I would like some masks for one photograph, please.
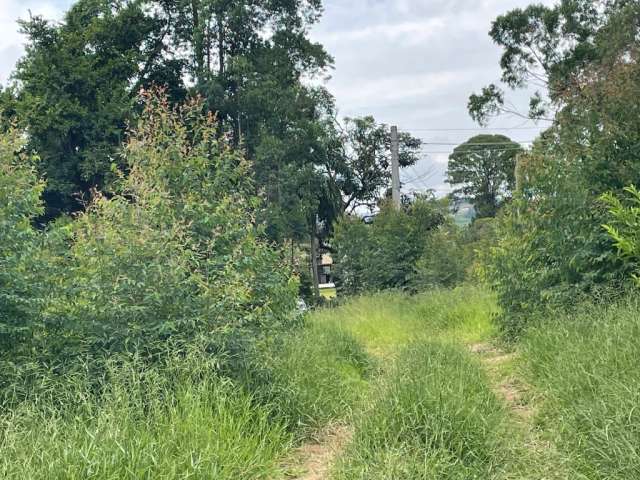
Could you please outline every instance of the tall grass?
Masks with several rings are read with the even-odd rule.
[[[389,373],[376,392],[371,407],[363,412],[357,423],[354,439],[337,466],[334,477],[339,480],[371,479],[417,480],[424,479],[490,479],[508,463],[509,451],[505,443],[508,432],[504,408],[489,387],[481,368],[471,360],[466,352],[453,346],[432,343],[412,346],[402,353]]]
[[[568,459],[573,472],[573,478],[595,480],[624,480],[640,478],[640,301],[630,298],[618,304],[609,306],[585,305],[579,313],[554,319],[531,330],[523,341],[526,376],[542,397],[542,408],[538,416],[539,423],[554,437],[556,444]]]
[[[258,399],[262,404],[269,405],[276,417],[283,420],[290,430],[294,431],[297,437],[304,437],[329,423],[345,421],[368,388],[368,380],[375,370],[375,364],[357,340],[348,332],[332,323],[321,323],[312,318],[305,329],[273,341],[259,349],[257,355],[251,359],[242,371],[242,382]]]
[[[77,395],[77,399],[64,406],[52,406],[47,402],[40,404],[35,398],[0,416],[0,478],[21,480],[34,479],[173,479],[182,478],[209,479],[266,478],[278,469],[278,460],[292,441],[283,423],[273,420],[268,409],[257,405],[249,394],[214,374],[201,378],[168,378],[171,372],[154,367],[144,368],[137,364],[126,364],[112,369],[112,377],[100,393],[94,393],[80,384],[67,384],[63,396]]]
[[[412,296],[395,292],[384,292],[373,295],[366,295],[352,299],[340,307],[322,310],[314,315],[314,321],[329,324],[334,323],[350,332],[373,353],[385,356],[397,351],[406,345],[419,339],[426,340],[450,340],[466,342],[474,342],[482,340],[492,335],[494,329],[490,319],[497,311],[493,296],[484,289],[467,285],[452,290],[436,289],[417,295]]]
[[[148,365],[134,357],[109,363],[100,382],[80,373],[60,379],[41,372],[40,388],[19,396],[22,400],[0,415],[0,478],[20,480],[71,479],[247,479],[277,478],[284,475],[283,461],[294,444],[328,423],[346,418],[362,394],[371,368],[366,354],[349,334],[330,325],[312,324],[258,346],[241,365],[246,370],[223,376],[219,360],[199,351],[186,356],[168,352],[163,361]]]

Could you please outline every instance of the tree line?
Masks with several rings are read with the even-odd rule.
[[[533,320],[571,309],[588,300],[610,301],[624,294],[637,277],[640,257],[637,186],[640,182],[640,36],[640,7],[636,1],[614,0],[563,0],[552,6],[533,5],[512,10],[494,20],[489,35],[502,50],[501,82],[487,86],[469,98],[468,113],[484,127],[497,115],[514,115],[549,125],[527,149],[503,135],[477,135],[455,148],[449,159],[447,176],[454,189],[451,199],[454,205],[462,199],[472,202],[477,217],[468,228],[460,228],[447,219],[436,223],[409,248],[410,234],[393,232],[383,214],[379,227],[368,229],[340,221],[336,237],[346,255],[339,259],[346,271],[342,272],[346,286],[370,266],[377,265],[370,273],[380,280],[386,277],[377,270],[382,258],[402,271],[401,280],[373,281],[370,289],[393,288],[415,289],[419,286],[450,285],[471,279],[488,283],[496,293],[501,309],[499,322],[506,337],[517,338]],[[508,92],[520,89],[533,90],[527,113],[512,109]],[[372,282],[362,280],[353,290],[364,288]]]

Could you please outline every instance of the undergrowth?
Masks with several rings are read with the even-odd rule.
[[[328,324],[336,324],[350,332],[371,352],[380,356],[392,355],[404,346],[417,340],[441,340],[471,343],[487,339],[493,334],[492,317],[497,311],[493,296],[483,288],[466,285],[452,290],[444,289],[436,289],[412,296],[397,292],[384,292],[374,295],[365,295],[352,299],[338,308],[321,310],[313,316],[315,321]]]
[[[313,324],[260,346],[250,353],[245,372],[230,377],[221,366],[226,362],[201,352],[189,356],[169,355],[164,362],[147,365],[135,357],[111,362],[101,384],[79,373],[58,378],[47,372],[39,372],[39,389],[0,415],[0,478],[20,480],[53,479],[213,479],[252,479],[277,478],[285,474],[283,460],[294,445],[329,422],[345,419],[360,396],[372,367],[366,354],[349,334],[328,325]]]
[[[506,463],[510,452],[505,443],[508,433],[504,407],[491,390],[483,372],[460,347],[431,343],[411,346],[399,356],[394,367],[376,389],[372,405],[359,416],[353,442],[348,448],[334,473],[337,480],[368,479],[412,479],[479,479],[492,478]]]
[[[615,305],[606,306],[586,305],[577,313],[553,319],[531,330],[523,340],[524,374],[541,397],[541,409],[537,418],[542,427],[553,439],[569,462],[574,478],[594,480],[625,480],[640,477],[640,358],[640,304],[637,299],[630,298]]]

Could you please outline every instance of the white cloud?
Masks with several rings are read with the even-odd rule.
[[[24,38],[19,32],[18,19],[28,19],[30,13],[33,15],[41,15],[45,18],[58,21],[61,17],[64,9],[72,2],[69,0],[51,1],[41,0],[0,0],[0,10],[2,14],[0,17],[0,52],[0,83],[5,85],[14,68],[15,64],[24,51]]]
[[[312,33],[315,39],[323,44],[335,58],[336,68],[327,86],[335,95],[342,115],[351,116],[371,114],[381,121],[409,129],[428,142],[460,143],[475,133],[471,131],[433,132],[422,129],[461,128],[476,128],[465,110],[469,94],[500,78],[499,62],[500,50],[487,36],[492,20],[511,9],[528,5],[534,0],[392,0],[325,0],[325,17]],[[436,171],[415,187],[433,186],[442,194],[448,188],[444,181],[447,159],[446,152],[426,156],[412,171],[403,173],[404,179]],[[535,136],[536,130],[512,132],[515,140],[527,140]],[[502,119],[495,122],[498,127],[511,126],[519,122],[514,119]],[[514,96],[524,101],[525,95],[521,93]],[[548,5],[554,0],[543,0]],[[439,152],[449,147],[438,147]]]

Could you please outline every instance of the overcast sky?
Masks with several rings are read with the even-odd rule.
[[[430,143],[460,143],[480,131],[464,130],[478,128],[467,115],[466,105],[469,94],[500,78],[498,63],[501,50],[492,43],[487,33],[491,22],[496,16],[513,8],[529,5],[533,0],[325,0],[325,13],[321,22],[312,31],[313,38],[323,44],[335,60],[335,67],[327,86],[336,97],[341,116],[373,115],[378,121],[397,125]],[[0,0],[0,82],[5,83],[23,50],[23,40],[17,30],[16,19],[28,17],[28,11],[58,20],[73,0]],[[433,188],[440,196],[450,188],[443,182],[448,153],[425,154],[419,165],[402,172],[402,179],[409,180],[403,190]],[[534,139],[539,128],[518,118],[500,118],[491,123],[492,128],[520,127],[516,130],[495,130],[519,141],[528,141]],[[454,147],[445,145],[425,145],[424,152],[448,152]],[[526,111],[525,96],[515,94],[515,102]],[[553,4],[554,0],[543,0],[542,3]]]

